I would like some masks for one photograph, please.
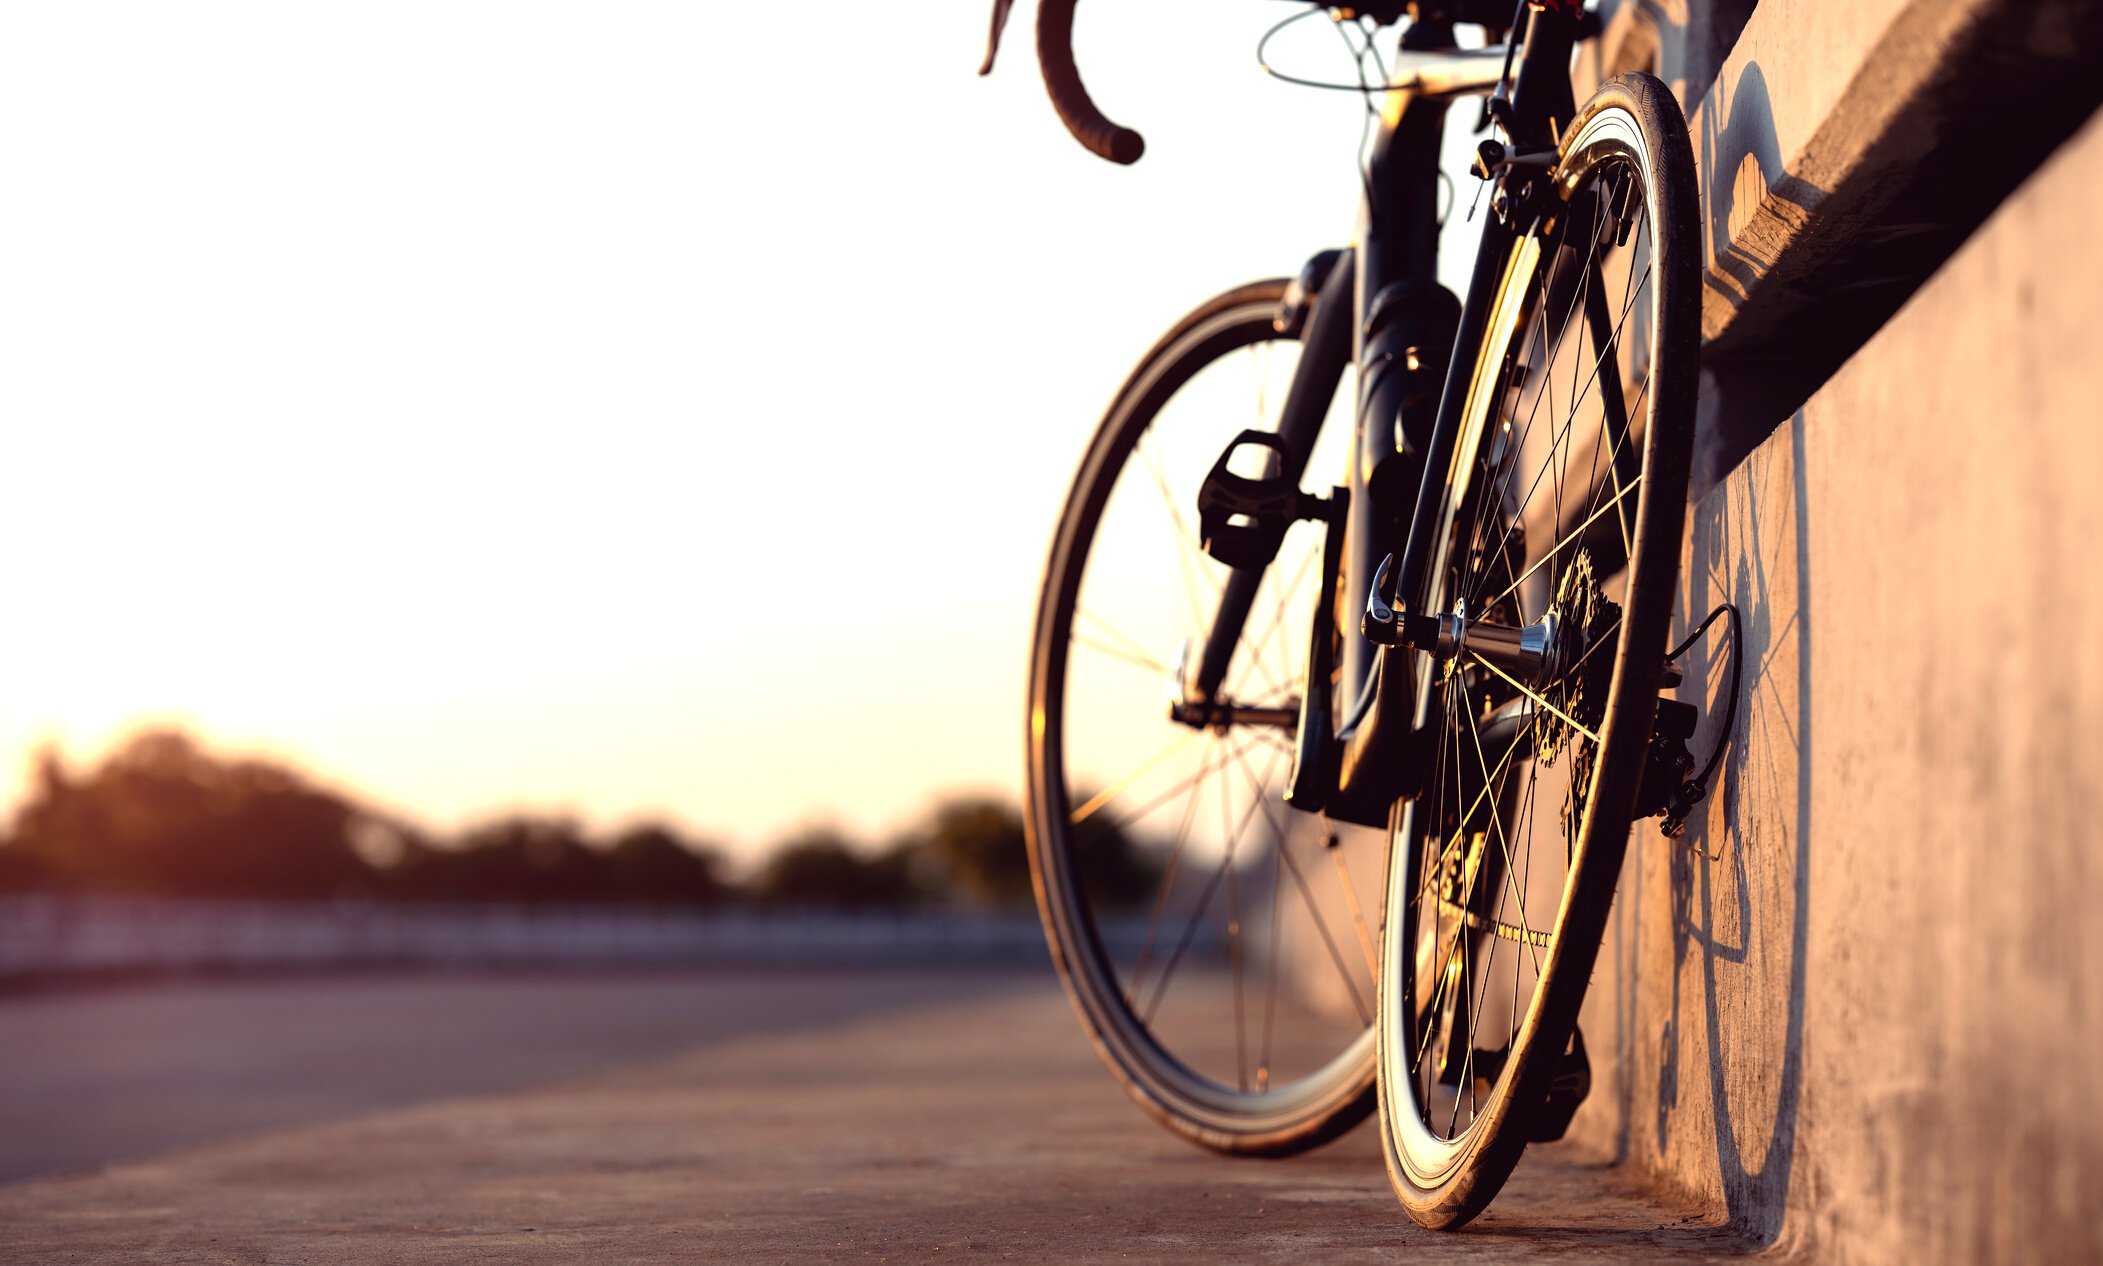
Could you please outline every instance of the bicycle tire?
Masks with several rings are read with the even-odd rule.
[[[1559,1134],[1574,1102],[1551,1108],[1550,1086],[1583,1058],[1572,1038],[1621,867],[1646,755],[1675,597],[1697,390],[1701,269],[1697,186],[1685,122],[1668,89],[1648,74],[1611,79],[1576,112],[1559,148],[1552,203],[1512,248],[1474,379],[1439,528],[1439,556],[1417,610],[1524,625],[1556,612],[1560,660],[1529,684],[1464,653],[1421,675],[1419,718],[1434,734],[1423,793],[1395,813],[1376,1024],[1382,1144],[1393,1189],[1409,1215],[1429,1228],[1457,1227],[1483,1211],[1531,1139]],[[1535,828],[1553,819],[1563,847],[1535,850]],[[1549,433],[1534,432],[1545,404]]]
[[[1033,884],[1055,964],[1086,1033],[1117,1079],[1147,1113],[1178,1134],[1216,1151],[1279,1156],[1321,1144],[1371,1115],[1374,1093],[1371,1033],[1374,933],[1357,922],[1364,943],[1358,1010],[1284,1035],[1271,1021],[1306,1001],[1302,981],[1280,970],[1281,900],[1294,890],[1305,898],[1317,925],[1323,917],[1295,859],[1316,861],[1303,838],[1313,819],[1291,813],[1279,802],[1283,778],[1256,777],[1260,759],[1277,768],[1289,743],[1289,732],[1238,735],[1175,728],[1153,687],[1112,728],[1079,716],[1094,689],[1081,677],[1098,660],[1116,657],[1074,651],[1102,628],[1096,598],[1142,553],[1117,546],[1127,492],[1147,505],[1155,481],[1165,508],[1152,512],[1177,530],[1176,572],[1154,575],[1154,587],[1131,590],[1157,606],[1193,571],[1224,571],[1200,552],[1183,516],[1195,506],[1171,487],[1161,460],[1172,423],[1215,432],[1209,442],[1192,437],[1174,466],[1179,475],[1199,476],[1249,418],[1238,411],[1204,407],[1241,352],[1265,361],[1296,359],[1297,344],[1272,328],[1287,283],[1258,282],[1223,293],[1192,311],[1165,334],[1124,381],[1091,440],[1053,536],[1033,638],[1027,740],[1029,813],[1026,816]],[[1183,803],[1157,886],[1129,917],[1132,934],[1115,944],[1104,929],[1120,916],[1088,869],[1086,826],[1103,818],[1079,748],[1114,732],[1118,742],[1149,726],[1171,726],[1207,752],[1197,766],[1201,780],[1174,794]],[[1266,656],[1307,629],[1313,592],[1285,586],[1289,553],[1320,553],[1319,525],[1296,526],[1266,573]],[[1196,920],[1237,908],[1268,885],[1269,931],[1258,948],[1261,921],[1234,914],[1225,926],[1232,981],[1232,1042],[1226,1018],[1201,1010],[1218,999],[1218,968],[1196,966],[1191,944]],[[1224,754],[1219,765],[1222,837],[1238,813],[1243,834],[1226,838],[1224,860],[1200,864],[1202,828],[1192,827],[1214,754],[1240,741],[1239,774]],[[1377,901],[1385,863],[1363,853],[1385,850],[1384,832],[1331,850],[1350,883],[1348,860],[1359,855],[1367,902]],[[1118,793],[1125,805],[1149,799],[1167,775],[1151,773]],[[1246,985],[1244,960],[1268,953],[1262,996]],[[1097,640],[1142,660],[1147,639],[1138,633]],[[1354,961],[1360,954],[1348,932],[1321,930],[1333,951],[1345,945]],[[1150,910],[1145,944],[1134,957],[1138,909]],[[1205,620],[1201,600],[1191,599],[1188,614],[1198,630]],[[1288,1066],[1284,1050],[1306,1038],[1299,1064]],[[1144,688],[1145,666],[1132,670],[1133,689]],[[1150,669],[1168,675],[1165,648]],[[1171,983],[1181,996],[1163,1007]],[[1237,650],[1241,677],[1253,676]]]

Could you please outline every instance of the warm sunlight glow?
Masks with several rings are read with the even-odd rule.
[[[1200,299],[1244,279],[1285,273],[1348,235],[1362,103],[1266,81],[1251,56],[1275,5],[1148,2],[1090,9],[1080,29],[1082,64],[1112,110],[1148,133],[1149,156],[1130,171],[1088,157],[1056,125],[1019,29],[998,73],[981,81],[982,0],[910,10],[842,3],[787,11],[751,6],[92,4],[17,8],[0,43],[0,158],[11,192],[0,204],[0,404],[9,423],[0,522],[10,548],[7,690],[0,692],[0,802],[15,803],[32,748],[48,739],[84,761],[144,721],[176,721],[214,745],[277,754],[329,782],[440,828],[510,805],[567,809],[599,822],[658,812],[751,850],[814,817],[877,833],[952,786],[1019,787],[1028,632],[1050,526],[1085,438],[1120,376],[1163,327]],[[1332,43],[1279,44],[1319,66]]]

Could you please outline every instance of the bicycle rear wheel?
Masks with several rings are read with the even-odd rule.
[[[1264,577],[1220,696],[1243,707],[1232,721],[1196,729],[1168,718],[1180,653],[1198,654],[1228,569],[1200,551],[1194,527],[1197,485],[1231,438],[1246,428],[1274,430],[1301,348],[1272,327],[1286,283],[1269,280],[1219,295],[1179,322],[1142,360],[1116,396],[1084,457],[1053,541],[1033,640],[1028,738],[1029,846],[1038,901],[1055,960],[1086,1031],[1127,1092],[1167,1127],[1201,1144],[1231,1153],[1278,1154],[1313,1147],[1371,1113],[1374,926],[1384,869],[1385,832],[1326,826],[1281,803],[1320,573],[1321,527],[1295,525]],[[1349,391],[1339,392],[1308,470],[1337,476],[1349,446]]]
[[[1630,75],[1605,83],[1565,130],[1550,200],[1512,250],[1471,388],[1429,585],[1415,610],[1540,632],[1546,652],[1534,667],[1514,670],[1462,649],[1421,674],[1419,731],[1433,736],[1423,792],[1397,813],[1389,873],[1377,1031],[1383,1144],[1393,1187],[1409,1214],[1429,1227],[1458,1226],[1487,1206],[1529,1140],[1559,1136],[1583,1093],[1584,1055],[1574,1029],[1617,879],[1646,756],[1675,596],[1696,395],[1700,278],[1698,199],[1685,123],[1670,93],[1650,75]]]

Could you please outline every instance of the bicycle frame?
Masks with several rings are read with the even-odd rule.
[[[1359,382],[1341,551],[1332,539],[1317,607],[1308,689],[1303,692],[1295,767],[1287,801],[1343,821],[1385,827],[1393,806],[1418,791],[1409,781],[1415,733],[1438,720],[1417,715],[1416,649],[1378,645],[1358,635],[1355,619],[1344,635],[1343,698],[1351,701],[1340,724],[1331,724],[1325,691],[1333,619],[1345,596],[1352,612],[1365,603],[1380,564],[1402,544],[1394,591],[1408,605],[1424,592],[1443,495],[1453,464],[1471,379],[1483,344],[1497,281],[1516,236],[1500,214],[1487,214],[1466,298],[1449,341],[1440,329],[1453,298],[1436,283],[1439,160],[1447,110],[1455,99],[1492,93],[1503,82],[1506,47],[1464,51],[1454,46],[1451,23],[1420,20],[1405,31],[1364,184],[1356,241],[1325,270],[1319,256],[1301,276],[1303,287],[1320,287],[1278,428],[1287,450],[1284,473],[1300,481],[1345,367],[1358,366]],[[1531,12],[1516,57],[1515,88],[1499,114],[1516,147],[1550,147],[1575,110],[1568,69],[1578,29],[1575,13],[1555,4]],[[1262,580],[1261,567],[1231,572],[1205,642],[1181,687],[1186,702],[1210,703],[1219,689]],[[1423,340],[1406,345],[1407,375],[1446,365],[1435,413],[1390,370],[1386,387],[1372,373],[1396,353],[1400,338],[1382,338],[1372,327],[1397,324]],[[1416,311],[1382,312],[1383,301]]]

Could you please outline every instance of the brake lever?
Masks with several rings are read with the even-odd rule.
[[[996,54],[1012,4],[1012,0],[994,0],[988,42],[984,59],[977,73],[981,76],[989,75],[994,67]]]

